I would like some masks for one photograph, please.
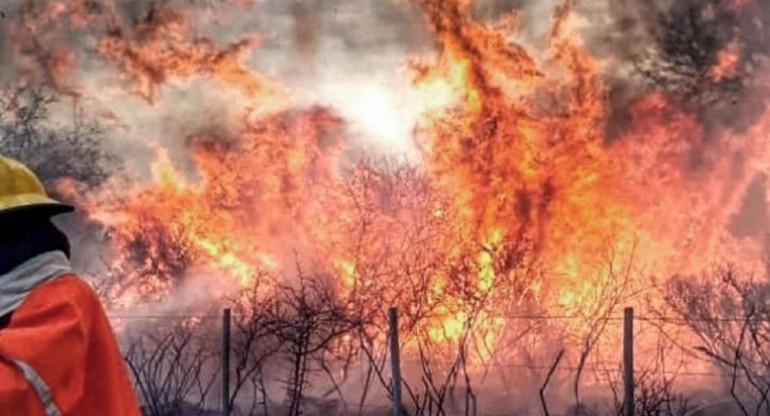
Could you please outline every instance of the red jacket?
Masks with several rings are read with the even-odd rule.
[[[100,302],[90,287],[76,276],[68,275],[43,283],[32,291],[13,315],[7,328],[0,330],[0,416],[49,416],[58,414],[64,416],[141,416],[140,410],[114,335]],[[49,409],[44,408],[46,389],[50,392]],[[33,383],[29,380],[36,377],[44,383]]]

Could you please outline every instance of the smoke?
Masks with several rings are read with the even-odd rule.
[[[610,145],[617,140],[628,140],[636,103],[651,93],[663,94],[684,112],[691,114],[698,122],[699,130],[690,132],[692,137],[699,137],[700,143],[692,147],[679,169],[688,177],[697,178],[712,170],[719,154],[726,155],[735,136],[748,136],[766,114],[770,92],[767,88],[768,43],[767,28],[770,21],[770,9],[762,1],[663,0],[639,2],[618,0],[603,2],[583,2],[579,9],[586,22],[581,33],[592,53],[603,61],[603,78],[608,88],[606,144]],[[761,172],[753,176],[731,221],[730,231],[737,237],[754,239],[760,243],[765,242],[766,219],[768,214],[764,183],[766,177]],[[744,154],[732,160],[734,178],[753,168]]]
[[[131,168],[139,168],[133,161],[147,159],[146,145],[153,142],[171,149],[176,158],[184,154],[184,138],[200,131],[232,136],[245,111],[264,111],[270,104],[254,101],[253,89],[280,89],[276,94],[288,93],[293,106],[326,105],[347,119],[353,144],[369,152],[414,153],[410,133],[414,121],[403,105],[408,99],[409,74],[404,71],[405,57],[431,48],[419,12],[407,5],[377,1],[312,1],[204,2],[178,1],[158,3],[153,1],[51,2],[17,0],[3,7],[6,24],[0,50],[6,64],[0,75],[9,84],[44,83],[58,90],[66,102],[60,110],[64,119],[75,104],[115,128],[104,145],[127,156]]]
[[[72,152],[70,161],[88,171],[109,155],[118,160],[107,187],[67,173],[73,165],[45,177],[62,195],[75,196],[98,224],[79,222],[64,224],[79,246],[76,262],[88,275],[107,276],[114,258],[136,298],[160,292],[163,302],[149,304],[147,314],[204,309],[211,299],[231,295],[219,279],[224,274],[247,283],[258,266],[280,276],[293,274],[297,262],[334,270],[342,286],[363,280],[361,303],[368,312],[387,300],[429,310],[424,330],[447,344],[473,314],[496,347],[507,342],[493,333],[509,323],[486,313],[538,307],[573,308],[588,318],[614,313],[602,295],[626,292],[626,256],[687,268],[730,246],[718,227],[725,225],[736,239],[764,242],[768,219],[762,116],[766,111],[765,64],[767,7],[752,1],[516,1],[257,0],[253,1],[14,0],[3,6],[0,79],[12,88],[44,85],[57,96],[41,121],[46,138],[68,130],[75,114],[100,128],[81,142],[99,148],[91,153]],[[411,163],[340,169],[383,154],[403,155]],[[617,231],[623,239],[604,258],[605,237]],[[594,327],[553,329],[554,343],[567,331],[601,333]],[[399,286],[411,277],[423,286],[404,294]],[[646,238],[638,250],[633,239],[637,231]],[[22,133],[11,133],[7,140],[21,142]],[[540,261],[558,264],[541,272]],[[643,274],[633,284],[650,286]]]
[[[638,2],[615,0],[582,8],[590,23],[583,33],[593,53],[597,56],[607,59],[605,76],[615,96],[624,96],[613,109],[618,110],[626,106],[633,96],[653,90],[662,91],[678,98],[680,105],[698,114],[704,125],[711,125],[715,128],[733,128],[742,132],[755,122],[764,109],[767,92],[762,75],[768,50],[765,29],[768,18],[767,7],[760,2],[746,1],[697,1],[693,0]]]
[[[410,132],[415,122],[409,96],[410,75],[405,70],[406,57],[428,51],[431,45],[418,10],[403,4],[370,0],[354,2],[336,0],[313,3],[308,1],[270,2],[265,5],[268,16],[279,16],[264,28],[270,35],[255,56],[255,62],[265,62],[264,71],[278,74],[300,103],[317,103],[328,107],[339,113],[348,123],[354,145],[368,151],[415,155]]]
[[[411,87],[415,72],[408,64],[415,57],[433,57],[442,46],[434,33],[441,21],[410,2],[264,0],[251,2],[178,0],[166,2],[115,0],[102,2],[17,0],[2,6],[6,24],[0,42],[0,54],[5,60],[0,76],[9,85],[47,85],[60,95],[46,116],[54,127],[67,124],[75,110],[103,126],[101,145],[107,153],[118,155],[125,170],[141,180],[150,179],[150,166],[159,148],[167,150],[173,162],[190,177],[198,175],[190,150],[201,140],[233,143],[253,120],[293,108],[320,106],[341,119],[351,159],[385,153],[398,154],[419,161],[421,156],[414,142],[414,131],[422,103]],[[607,87],[606,145],[636,137],[631,111],[645,105],[651,93],[659,93],[694,116],[703,130],[702,137],[691,139],[690,153],[676,160],[682,170],[696,178],[699,171],[708,169],[725,145],[723,130],[744,133],[766,109],[766,90],[763,85],[767,7],[757,2],[678,1],[632,2],[609,0],[578,3],[570,23],[599,64],[601,80]],[[561,1],[479,0],[470,4],[471,17],[484,26],[503,28],[509,48],[523,51],[539,65],[546,61],[555,11]],[[761,209],[744,207],[742,216],[752,216]],[[509,64],[503,53],[487,58]],[[494,69],[502,73],[519,69],[502,65]],[[648,110],[649,118],[663,117],[654,110]],[[484,74],[493,82],[503,74]],[[746,205],[759,198],[748,195]]]
[[[184,55],[182,48],[154,57],[160,61],[132,60],[124,53],[141,54],[141,46],[170,46],[175,29],[196,40],[190,47],[199,49],[210,41],[209,53],[227,52],[261,83],[258,74],[267,74],[275,84],[285,88],[297,105],[325,104],[343,116],[350,125],[352,139],[359,147],[416,156],[410,135],[414,122],[414,97],[409,95],[410,75],[404,65],[407,57],[431,54],[434,45],[419,9],[403,2],[363,1],[264,0],[251,2],[179,0],[160,4],[152,1],[54,2],[15,0],[3,6],[6,33],[0,40],[0,54],[5,62],[0,77],[10,83],[47,83],[93,113],[122,128],[110,141],[120,150],[155,141],[185,153],[177,141],[194,131],[212,129],[217,133],[232,134],[233,119],[241,117],[242,107],[252,105],[226,89],[212,88],[209,58]],[[677,94],[708,123],[746,129],[764,106],[763,60],[768,48],[763,29],[770,13],[760,2],[675,1],[635,2],[607,0],[579,3],[580,32],[593,54],[603,60],[605,82],[610,86],[611,107],[616,113],[609,122],[622,130],[624,112],[635,97],[652,87]],[[553,11],[560,1],[480,0],[471,3],[474,17],[490,25],[513,13],[520,21],[510,39],[537,55],[545,49]],[[730,42],[737,42],[738,65],[733,75],[720,79],[709,78],[709,71]],[[195,69],[174,69],[176,59],[188,59]],[[111,48],[98,44],[106,37],[116,44]],[[141,150],[133,158],[143,158]]]

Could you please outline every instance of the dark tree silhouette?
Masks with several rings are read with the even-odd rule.
[[[693,356],[709,361],[723,372],[730,395],[744,416],[766,414],[770,409],[770,366],[770,295],[769,272],[758,278],[752,278],[739,273],[733,265],[718,268],[699,279],[692,276],[677,276],[665,287],[665,298],[670,309],[681,322],[695,335],[697,344],[690,347]]]
[[[105,131],[98,123],[87,120],[83,114],[76,110],[70,123],[64,127],[51,124],[49,114],[50,106],[57,101],[55,94],[43,87],[30,87],[20,89],[0,88],[0,153],[19,160],[34,170],[52,193],[57,194],[56,182],[65,179],[70,179],[89,187],[97,186],[102,183],[119,168],[118,160],[106,152],[102,145]]]
[[[204,415],[214,392],[212,388],[216,382],[218,373],[216,348],[202,340],[200,331],[181,321],[169,327],[161,326],[154,328],[152,332],[143,334],[135,339],[126,349],[125,360],[131,373],[135,388],[142,404],[143,412],[146,416],[184,416]]]

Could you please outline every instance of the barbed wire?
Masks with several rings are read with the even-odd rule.
[[[698,322],[744,322],[748,319],[759,322],[770,322],[770,318],[729,316],[693,318],[681,317],[640,315],[633,317],[634,321],[682,324]],[[108,314],[109,319],[122,320],[193,320],[218,321],[222,319],[222,315],[210,314]],[[569,315],[523,314],[519,315],[508,315],[490,316],[490,318],[501,318],[527,320],[566,320],[621,321],[625,320],[624,316],[610,316],[591,318],[583,316]],[[620,368],[620,361],[595,363],[580,367],[574,366],[558,366],[555,371],[564,372],[575,372],[579,370],[587,372],[604,372]],[[523,363],[489,363],[472,365],[476,367],[484,367],[490,369],[523,369],[531,371],[550,370],[552,366]],[[730,374],[718,372],[678,371],[657,371],[656,373],[669,376],[702,377],[726,377]],[[424,365],[420,360],[405,360],[404,364]],[[677,345],[673,346],[692,354],[692,349]],[[231,313],[232,318],[238,318],[244,315]],[[210,336],[205,339],[216,341],[216,337]],[[202,334],[198,335],[203,339]]]
[[[674,323],[699,322],[744,322],[747,320],[758,322],[770,322],[770,317],[748,317],[744,316],[740,317],[736,316],[732,317],[710,317],[694,318],[663,316],[647,316],[633,316],[633,321],[666,322]],[[485,318],[498,318],[526,320],[578,320],[599,322],[602,321],[622,321],[626,318],[622,316],[592,317],[573,315],[486,315]],[[202,315],[194,314],[171,314],[167,315],[159,314],[150,314],[146,315],[140,314],[108,314],[109,319],[189,319],[193,318],[202,319],[222,319],[221,315],[216,315],[206,314]],[[235,317],[245,316],[242,314],[231,313]]]
[[[106,316],[110,319],[127,319],[150,320],[156,319],[163,320],[178,320],[193,319],[214,320],[218,320],[222,319],[222,315],[197,315],[193,314],[185,315],[137,315],[115,314],[109,314]]]
[[[466,367],[471,369],[475,375],[504,374],[508,370],[514,378],[517,370],[534,372],[528,376],[537,377],[538,373],[554,371],[562,374],[582,372],[587,375],[592,374],[599,380],[620,380],[622,367],[621,360],[603,361],[592,359],[582,366],[570,362],[554,367],[553,362],[546,365],[538,363],[508,362],[466,363]],[[721,372],[718,366],[707,367],[699,366],[681,366],[682,370],[670,370],[658,367],[645,370],[643,365],[636,368],[640,375],[646,373],[653,377],[660,377],[672,381],[678,378],[685,378],[681,383],[690,383],[695,378],[709,378],[750,380],[751,375],[740,372],[733,372],[728,368],[723,368]],[[208,313],[198,314],[140,314],[120,313],[108,314],[109,318],[114,320],[171,321],[197,320],[218,323],[216,325],[204,324],[204,331],[195,331],[194,338],[199,339],[201,343],[209,342],[218,343],[222,339],[209,330],[218,328],[224,315]],[[770,318],[737,316],[701,317],[696,318],[648,315],[633,316],[633,321],[653,323],[647,328],[654,328],[663,333],[670,333],[662,323],[683,324],[706,322],[716,323],[727,322],[744,322],[748,319],[758,322],[770,322]],[[512,320],[551,321],[615,322],[622,323],[626,316],[610,316],[590,317],[578,315],[517,314],[484,317],[501,318]],[[448,369],[457,364],[451,361],[414,359],[413,355],[402,358],[401,365],[414,371],[423,371],[428,368],[432,371],[445,374]],[[481,416],[500,416],[508,414],[486,411],[475,413]],[[364,405],[360,409],[387,409],[388,406]],[[247,314],[231,313],[232,319],[250,318]],[[693,349],[674,344],[676,349],[693,353]],[[703,368],[715,371],[690,371]],[[216,355],[207,356],[207,359],[216,359]],[[699,382],[711,383],[710,379]],[[449,416],[454,413],[443,412]],[[564,379],[571,377],[565,374]],[[456,370],[462,372],[462,368]]]
[[[613,362],[595,363],[578,368],[577,366],[557,366],[555,371],[564,372],[575,372],[579,371],[598,373],[596,372],[621,371],[621,362]],[[497,363],[495,364],[467,364],[466,366],[474,369],[479,367],[491,369],[513,369],[536,370],[551,371],[552,365],[544,365],[520,363]],[[691,377],[732,377],[732,374],[720,372],[694,371],[683,371],[658,370],[649,372],[656,374],[674,377],[680,376]],[[402,360],[402,364],[411,365],[424,365],[420,360],[412,359]],[[438,363],[449,367],[450,363]],[[736,376],[741,377],[740,373]]]

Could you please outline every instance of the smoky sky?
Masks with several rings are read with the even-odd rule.
[[[0,18],[0,79],[11,86],[25,76],[41,84],[53,83],[51,73],[30,74],[30,61],[50,63],[63,46],[76,55],[60,84],[51,86],[62,94],[49,115],[51,123],[68,123],[75,109],[101,121],[105,128],[104,147],[123,158],[129,170],[147,173],[155,144],[167,148],[180,167],[195,171],[186,146],[196,134],[227,139],[237,136],[245,110],[250,104],[204,75],[163,80],[152,103],[127,87],[120,68],[94,51],[96,41],[119,26],[109,20],[116,17],[125,27],[151,18],[157,6],[180,10],[192,28],[190,36],[207,39],[223,48],[254,34],[258,40],[254,48],[243,55],[244,65],[286,87],[296,107],[324,106],[343,118],[351,145],[362,152],[415,153],[412,138],[416,115],[410,105],[408,60],[414,57],[435,56],[440,47],[432,36],[418,6],[406,0],[261,0],[250,1],[192,0],[153,1],[147,0],[114,0],[118,16],[97,18],[81,27],[60,23],[52,31],[34,34],[21,50],[5,29],[21,18],[31,5],[46,5],[46,1],[11,0],[0,6],[4,16]],[[597,59],[608,88],[608,138],[622,137],[629,104],[642,93],[658,90],[683,98],[679,104],[696,113],[707,131],[745,130],[766,107],[763,71],[766,67],[764,27],[770,24],[768,7],[758,2],[748,2],[754,9],[739,15],[727,3],[714,0],[596,0],[577,3],[580,41]],[[520,13],[521,30],[508,34],[510,42],[520,44],[536,59],[543,59],[554,8],[563,2],[555,0],[477,0],[471,4],[471,16],[490,25],[505,14]],[[767,227],[766,196],[759,191],[766,178],[757,178],[733,227],[734,233],[751,238],[764,238],[754,229]],[[740,65],[736,78],[712,83],[707,71],[721,49],[735,38],[740,42]],[[84,2],[85,12],[100,17],[101,2]]]
[[[202,76],[163,82],[153,103],[148,103],[124,86],[120,69],[94,52],[96,42],[111,31],[116,19],[127,25],[149,18],[158,7],[180,10],[193,29],[191,36],[208,39],[222,47],[254,35],[260,40],[244,57],[246,66],[286,87],[298,106],[323,105],[338,113],[347,123],[352,144],[374,152],[404,153],[415,152],[411,136],[416,116],[410,107],[408,59],[434,55],[438,48],[416,2],[372,0],[175,0],[167,2],[144,0],[117,0],[110,2],[82,2],[85,13],[96,15],[113,6],[118,16],[97,18],[84,27],[72,28],[64,24],[49,33],[38,33],[20,50],[6,30],[0,38],[1,76],[4,83],[14,84],[21,76],[29,76],[29,61],[51,62],[62,48],[54,42],[62,42],[77,55],[59,88],[63,94],[60,112],[52,112],[52,119],[65,120],[72,114],[71,103],[99,117],[109,114],[106,124],[114,124],[110,142],[120,149],[136,147],[138,152],[149,141],[180,150],[188,136],[201,132],[219,137],[237,134],[237,119],[242,116],[243,103],[233,103],[234,98]],[[725,3],[714,0],[660,0],[641,2],[626,0],[578,1],[579,40],[601,61],[602,74],[609,88],[609,135],[623,131],[624,110],[637,95],[658,88],[688,98],[684,104],[701,113],[705,124],[748,127],[763,107],[765,93],[750,85],[764,67],[764,31],[768,7],[757,4],[756,11],[738,16]],[[476,0],[470,5],[471,16],[490,25],[502,16],[517,12],[521,19],[520,31],[508,34],[511,42],[523,45],[536,59],[543,57],[554,10],[562,1]],[[734,37],[746,44],[740,79],[710,84],[704,75],[716,52]],[[688,40],[669,36],[670,26],[685,25],[689,15],[693,31],[707,33],[693,37],[705,47],[705,55],[689,62],[687,54],[675,48]],[[2,29],[22,18],[31,5],[44,6],[44,1],[14,0],[3,5]],[[41,71],[35,82],[51,83],[51,75]],[[66,94],[67,89],[79,91],[76,100]],[[675,76],[651,78],[649,73]],[[712,22],[703,16],[714,13]],[[645,65],[653,67],[646,75]],[[714,31],[713,42],[707,31]],[[748,85],[742,92],[735,88]]]

